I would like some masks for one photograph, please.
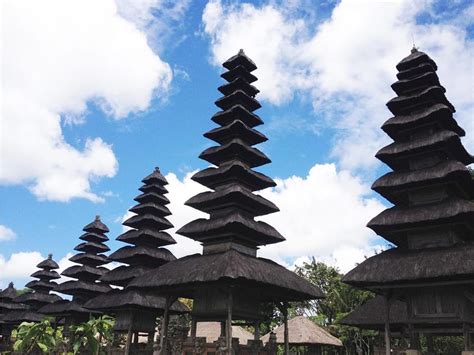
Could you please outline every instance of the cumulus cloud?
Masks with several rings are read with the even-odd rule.
[[[17,289],[23,288],[29,277],[36,269],[36,265],[45,259],[38,251],[34,251],[32,252],[20,252],[14,253],[7,259],[2,255],[0,255],[0,287],[4,288],[10,281],[14,281]]]
[[[0,241],[7,241],[12,240],[16,238],[16,233],[11,229],[3,225],[0,225]]]
[[[328,18],[322,19],[302,13],[294,6],[281,6],[282,1],[267,1],[260,5],[223,2],[219,0],[210,0],[203,11],[204,32],[210,39],[211,61],[217,66],[241,48],[260,66],[256,73],[260,80],[256,83],[261,90],[260,98],[276,105],[284,104],[296,95],[311,98],[316,116],[324,124],[336,129],[332,153],[344,167],[349,169],[372,168],[377,163],[373,154],[389,140],[378,127],[391,115],[383,104],[395,95],[389,87],[395,80],[395,66],[398,61],[409,54],[412,39],[438,63],[441,82],[447,89],[447,96],[457,108],[457,118],[469,133],[465,141],[470,148],[474,148],[474,110],[472,74],[473,41],[468,36],[467,28],[472,24],[472,7],[456,8],[457,15],[450,14],[449,21],[428,20],[421,23],[416,21],[420,14],[430,14],[434,1],[411,1],[407,0],[384,2],[342,0],[337,4]]]
[[[167,93],[172,77],[170,66],[154,53],[148,44],[146,34],[118,13],[114,0],[96,1],[89,0],[73,1],[49,0],[43,1],[9,0],[3,3],[3,26],[2,97],[3,101],[0,130],[0,184],[24,184],[38,197],[46,200],[67,201],[73,198],[85,198],[98,203],[103,199],[92,191],[91,183],[101,177],[111,177],[115,175],[118,165],[111,146],[98,137],[89,137],[80,145],[73,145],[64,138],[62,124],[81,124],[87,118],[88,104],[93,103],[113,119],[125,118],[130,113],[147,109],[153,97],[163,97]]]
[[[320,260],[339,267],[341,271],[348,271],[357,263],[363,261],[365,256],[369,256],[384,245],[383,240],[375,236],[365,225],[370,219],[381,211],[384,207],[378,200],[370,196],[370,188],[359,179],[346,170],[337,170],[335,164],[315,164],[305,177],[294,176],[284,179],[276,179],[277,188],[262,191],[262,195],[272,201],[280,208],[280,212],[260,218],[279,230],[287,240],[281,243],[262,247],[259,255],[271,258],[287,266],[299,264],[309,256],[314,256]],[[184,205],[185,201],[200,192],[205,191],[204,187],[189,178],[196,172],[190,172],[182,180],[172,173],[167,174],[170,204],[169,208],[173,214],[168,219],[176,226],[169,231],[177,241],[176,245],[168,247],[178,257],[202,252],[200,244],[190,239],[178,235],[174,232],[187,223],[198,218],[207,218],[208,215]]]
[[[262,195],[273,202],[280,208],[279,212],[261,218],[275,227],[287,240],[282,243],[262,247],[260,254],[290,265],[299,258],[312,255],[318,259],[337,266],[344,272],[350,270],[356,263],[364,260],[364,256],[372,255],[384,242],[366,227],[366,223],[385,208],[378,200],[371,196],[369,187],[358,178],[346,170],[337,170],[336,164],[315,164],[305,177],[292,176],[286,179],[276,179],[277,188],[262,191]]]

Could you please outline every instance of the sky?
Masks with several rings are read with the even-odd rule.
[[[390,204],[369,189],[373,181],[388,170],[373,155],[391,141],[379,128],[390,115],[384,104],[395,95],[389,86],[397,79],[395,65],[409,54],[413,44],[437,61],[440,80],[457,111],[455,117],[468,134],[462,140],[469,151],[474,152],[474,102],[473,65],[474,5],[469,1],[447,0],[370,0],[286,0],[238,1],[216,0],[2,0],[0,159],[0,289],[12,280],[21,289],[39,261],[51,253],[64,269],[83,229],[98,214],[110,229],[108,245],[113,251],[125,244],[113,240],[124,230],[122,224],[144,178],[158,165],[169,181],[170,219],[176,229],[204,214],[183,205],[186,200],[205,189],[190,179],[193,173],[209,165],[197,156],[213,143],[201,135],[216,126],[209,118],[219,109],[212,103],[221,96],[216,88],[223,84],[221,63],[241,49],[259,66],[255,72],[262,108],[256,112],[266,123],[258,128],[270,139],[259,147],[273,162],[258,169],[276,180],[277,187],[259,192],[280,207],[280,212],[260,218],[275,226],[287,240],[281,243],[262,247],[258,254],[290,267],[314,257],[346,272],[379,249],[387,248],[387,243],[366,227],[366,223]],[[170,230],[178,243],[169,249],[178,257],[201,251],[200,245]]]

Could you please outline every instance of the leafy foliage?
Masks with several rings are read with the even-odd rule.
[[[36,323],[26,322],[21,323],[15,332],[14,336],[16,340],[13,347],[15,351],[20,351],[24,353],[29,353],[39,349],[45,354],[52,353],[65,344],[65,341],[62,334],[62,329],[61,327],[54,329],[49,318],[45,318],[40,322]]]
[[[319,300],[313,300],[301,303],[295,304],[290,312],[291,315],[305,315],[310,317],[319,324],[325,327],[334,335],[342,341],[347,354],[353,353],[357,350],[361,350],[365,353],[369,353],[369,350],[377,339],[377,332],[362,330],[352,327],[342,325],[338,322],[356,308],[374,296],[371,292],[356,289],[347,285],[342,282],[342,275],[338,269],[317,261],[313,258],[310,262],[306,262],[301,266],[296,268],[295,272],[312,283],[320,288],[325,293],[326,298]]]
[[[103,339],[107,345],[113,342],[113,332],[114,320],[112,317],[104,315],[98,318],[93,317],[87,322],[71,327],[71,330],[74,334],[72,347],[74,355],[75,354],[79,353],[81,349],[88,349],[89,352],[94,355],[99,355],[104,348]]]

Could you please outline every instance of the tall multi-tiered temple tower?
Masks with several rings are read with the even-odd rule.
[[[274,204],[253,192],[276,185],[272,179],[252,169],[271,162],[266,155],[253,146],[268,139],[254,128],[264,122],[253,112],[261,106],[254,97],[259,92],[251,83],[258,79],[251,73],[257,66],[241,51],[223,64],[227,71],[221,75],[228,83],[218,88],[224,96],[216,101],[216,105],[222,110],[215,114],[211,119],[220,126],[203,135],[219,144],[201,153],[200,158],[216,166],[205,169],[194,175],[192,179],[213,190],[199,194],[187,201],[187,205],[209,214],[209,218],[198,219],[183,226],[178,233],[203,244],[203,253],[189,256],[168,263],[153,271],[136,278],[129,286],[155,290],[167,295],[169,305],[178,295],[194,299],[192,314],[194,320],[192,333],[195,338],[195,321],[225,321],[226,337],[222,350],[232,354],[231,320],[242,320],[251,323],[259,323],[261,303],[276,302],[286,313],[286,302],[324,297],[320,290],[294,273],[270,260],[256,257],[258,248],[264,245],[281,242],[285,240],[274,227],[253,218],[279,211]],[[163,352],[167,320],[165,314],[161,343]]]
[[[395,141],[379,151],[375,156],[394,170],[375,181],[372,188],[395,205],[382,212],[368,223],[368,227],[396,246],[364,261],[344,277],[344,281],[354,286],[371,289],[389,299],[399,299],[407,302],[407,326],[411,335],[411,348],[419,349],[416,333],[449,333],[464,332],[466,351],[470,348],[469,337],[474,321],[474,182],[466,166],[474,162],[473,158],[463,146],[460,139],[465,133],[453,118],[454,106],[445,98],[445,89],[441,86],[436,71],[438,65],[426,54],[413,48],[411,54],[397,65],[399,80],[391,86],[398,96],[388,102],[387,106],[394,116],[384,123],[382,129]]]
[[[52,259],[52,254],[49,254],[48,258],[39,263],[36,268],[41,269],[30,275],[38,280],[32,280],[24,286],[34,291],[32,292],[27,292],[14,298],[12,301],[26,305],[30,308],[26,309],[13,311],[6,315],[4,319],[5,322],[18,325],[22,322],[39,322],[44,316],[36,311],[44,306],[56,302],[61,301],[61,297],[50,293],[58,284],[53,280],[61,278],[60,276],[55,270],[59,268],[58,264]]]
[[[100,217],[96,216],[95,220],[83,228],[84,233],[79,238],[84,241],[73,249],[79,252],[68,260],[79,263],[66,269],[60,274],[75,279],[61,283],[56,287],[54,291],[72,296],[72,301],[66,300],[47,305],[39,309],[39,312],[60,318],[66,318],[66,325],[75,324],[87,321],[90,315],[91,311],[83,307],[84,303],[97,295],[111,291],[111,287],[107,284],[97,280],[109,270],[101,265],[109,263],[108,258],[103,254],[110,249],[103,243],[109,240],[106,234],[109,230],[107,226],[101,222]]]
[[[166,218],[172,214],[166,206],[170,202],[164,195],[168,192],[165,186],[168,182],[157,167],[153,172],[141,181],[145,184],[138,189],[143,193],[134,199],[139,203],[128,211],[135,213],[122,224],[131,228],[116,239],[129,244],[109,255],[109,260],[126,264],[109,271],[102,276],[100,280],[115,286],[126,287],[133,279],[170,261],[176,260],[175,256],[163,246],[175,244],[175,240],[164,230],[174,227]],[[153,345],[153,334],[155,333],[157,317],[163,314],[165,306],[165,299],[148,290],[126,289],[118,289],[98,296],[90,300],[85,304],[85,308],[116,314],[115,331],[127,333],[127,351],[130,347],[131,336],[135,333],[135,338],[138,342],[138,333],[149,333],[149,345]],[[174,313],[182,313],[189,310],[178,301],[171,306],[170,311]]]

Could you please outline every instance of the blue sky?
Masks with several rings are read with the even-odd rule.
[[[467,1],[370,1],[264,1],[242,2],[218,1],[201,2],[145,0],[71,1],[67,7],[57,1],[11,1],[4,2],[3,91],[0,162],[0,288],[12,279],[21,285],[39,259],[51,252],[64,264],[84,226],[98,213],[111,230],[111,240],[122,232],[121,222],[143,178],[157,165],[169,177],[172,221],[178,228],[199,214],[182,204],[200,189],[189,180],[189,174],[208,165],[197,158],[201,151],[212,144],[201,135],[215,126],[209,118],[218,110],[213,103],[220,95],[216,88],[222,84],[220,63],[241,48],[256,62],[262,108],[258,112],[265,122],[261,130],[270,140],[259,147],[274,161],[259,170],[277,179],[278,188],[262,193],[278,205],[282,212],[266,218],[287,237],[286,243],[262,249],[262,254],[290,266],[313,255],[346,270],[385,243],[364,225],[388,204],[370,191],[370,183],[387,169],[373,158],[375,152],[390,141],[378,128],[390,115],[383,104],[394,96],[389,85],[395,81],[395,64],[411,50],[412,40],[438,62],[440,79],[447,89],[447,95],[459,111],[456,117],[467,132],[465,144],[472,152],[474,145],[472,63],[474,7]],[[180,256],[199,251],[199,246],[177,236],[178,245],[171,250]],[[112,240],[109,244],[113,251],[121,244]]]

